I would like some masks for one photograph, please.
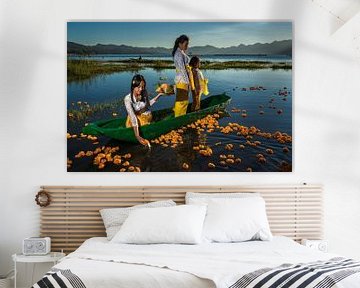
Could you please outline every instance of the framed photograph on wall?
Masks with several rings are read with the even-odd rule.
[[[292,172],[292,46],[293,30],[291,21],[184,22],[178,21],[146,22],[113,22],[69,21],[67,25],[67,171],[72,172]]]

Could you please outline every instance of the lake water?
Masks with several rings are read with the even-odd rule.
[[[259,61],[282,62],[291,62],[292,60],[291,56],[285,55],[200,55],[203,61],[217,61],[221,62],[226,61]],[[105,61],[116,61],[125,60],[142,57],[142,59],[153,60],[161,59],[162,60],[172,60],[171,55],[158,55],[150,54],[152,55],[140,54],[142,55],[136,54],[96,54],[98,55],[80,56],[76,55],[72,55],[68,56],[68,59],[75,60],[84,59],[88,60]]]
[[[187,130],[185,137],[187,142],[175,149],[154,145],[150,151],[140,145],[129,144],[109,139],[105,137],[100,137],[99,145],[120,146],[120,154],[129,153],[133,155],[131,165],[140,166],[142,171],[182,171],[181,166],[184,161],[190,164],[190,171],[245,171],[250,166],[254,172],[281,171],[281,162],[292,163],[292,143],[281,144],[273,139],[266,139],[255,135],[253,141],[257,140],[261,141],[261,145],[254,147],[247,147],[243,150],[239,149],[239,145],[245,143],[246,139],[235,134],[225,134],[218,132],[197,134]],[[220,119],[220,125],[226,126],[230,122],[235,122],[247,126],[255,126],[265,132],[271,132],[280,131],[292,135],[292,70],[282,70],[262,69],[256,70],[229,69],[225,70],[203,70],[204,75],[209,79],[209,96],[225,92],[233,98],[227,110],[228,116]],[[135,74],[131,72],[117,72],[112,74],[101,76],[85,81],[68,83],[68,96],[67,103],[68,109],[73,109],[78,101],[86,102],[92,105],[122,100],[125,95],[129,93],[131,77]],[[69,171],[98,171],[97,167],[93,165],[91,156],[75,160],[74,155],[81,150],[93,150],[97,146],[86,140],[68,139],[68,157],[75,162]],[[149,68],[139,71],[147,80],[147,88],[151,95],[156,96],[155,87],[158,82],[173,83],[174,71],[170,69],[158,71]],[[116,112],[119,117],[126,117],[126,112],[122,104],[113,109],[95,114],[81,122],[68,121],[68,133],[79,133],[85,122],[91,122],[96,120],[112,118],[112,113]],[[207,166],[209,162],[218,163],[220,154],[230,154],[242,158],[242,164],[223,167],[217,164],[215,169],[211,169]],[[192,147],[200,142],[209,145],[214,152],[212,157],[204,157],[193,151]],[[175,96],[164,96],[153,106],[153,110],[165,108],[173,106]],[[259,152],[263,154],[268,158],[266,164],[258,163],[256,156]],[[252,86],[262,86],[267,90],[241,91],[243,87],[248,88]],[[246,109],[247,117],[242,117],[240,113],[231,113],[232,108]],[[119,167],[115,165],[108,165],[102,171],[118,171]],[[225,145],[230,143],[234,144],[234,151],[225,151]],[[274,154],[268,157],[264,151],[269,148],[273,149]],[[279,95],[279,90],[288,91],[287,97]],[[284,145],[288,148],[289,152],[283,153]],[[279,109],[283,110],[281,114],[276,113]],[[261,109],[265,114],[260,114]],[[263,108],[259,108],[262,104]]]

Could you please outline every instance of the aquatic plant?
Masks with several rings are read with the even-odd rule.
[[[93,60],[81,59],[76,60],[68,59],[67,62],[67,80],[68,82],[85,80],[98,75],[110,74],[114,72],[129,71],[138,71],[147,68],[152,68],[158,71],[165,69],[174,69],[174,64],[172,60],[156,59],[153,60],[149,59],[130,59],[107,61],[106,62]],[[202,61],[201,69],[206,70],[242,69],[252,70],[259,69],[286,69],[284,70],[292,69],[292,63],[286,62],[255,61],[226,61],[222,62],[216,61]],[[253,90],[265,90],[260,86]]]
[[[137,71],[142,68],[140,64],[134,63],[118,63],[104,62],[92,60],[83,59],[79,60],[73,60],[67,59],[67,82],[79,81],[91,78],[91,77],[101,75],[110,74],[114,72],[129,71]]]
[[[113,101],[109,102],[98,103],[91,105],[86,102],[83,102],[79,101],[76,103],[71,103],[71,105],[72,109],[68,109],[67,117],[68,115],[68,120],[73,121],[83,121],[87,119],[88,117],[93,116],[97,113],[108,111],[113,117],[117,117],[117,113],[113,111],[118,111],[120,107],[124,106],[124,103],[122,99],[118,99]]]

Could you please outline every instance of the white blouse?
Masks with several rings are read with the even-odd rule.
[[[176,84],[179,83],[184,83],[189,84],[189,80],[185,65],[188,65],[190,60],[190,57],[183,51],[178,47],[174,55],[174,62],[176,70],[175,80],[174,78],[174,80]]]
[[[138,126],[138,121],[136,116],[136,112],[140,111],[145,108],[146,108],[146,110],[143,114],[148,114],[152,112],[148,108],[153,105],[156,101],[152,98],[149,102],[149,107],[146,102],[139,100],[138,102],[134,96],[134,102],[133,102],[129,92],[124,98],[124,102],[128,115],[130,118],[133,127],[134,126]]]

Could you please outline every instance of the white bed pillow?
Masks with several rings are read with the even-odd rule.
[[[239,242],[258,239],[261,240],[271,240],[272,236],[266,214],[265,202],[262,197],[245,197],[247,198],[223,199],[212,199],[208,201],[207,212],[203,229],[203,236],[205,241],[216,242]]]
[[[181,206],[156,208],[148,209],[138,209],[131,211],[131,212],[119,231],[110,242],[117,243],[140,244],[156,244],[160,243],[177,244],[197,244],[201,242],[202,231],[206,212],[206,205],[179,205]]]
[[[185,203],[188,204],[206,204],[212,199],[224,198],[227,199],[239,198],[254,197],[259,197],[260,195],[261,194],[252,192],[236,193],[205,193],[191,192],[187,192],[185,198]]]
[[[119,230],[131,211],[136,209],[143,208],[166,207],[176,206],[175,202],[171,200],[165,200],[163,201],[159,201],[147,203],[125,208],[114,208],[102,209],[99,211],[103,220],[104,225],[106,229],[107,239],[110,241]]]

